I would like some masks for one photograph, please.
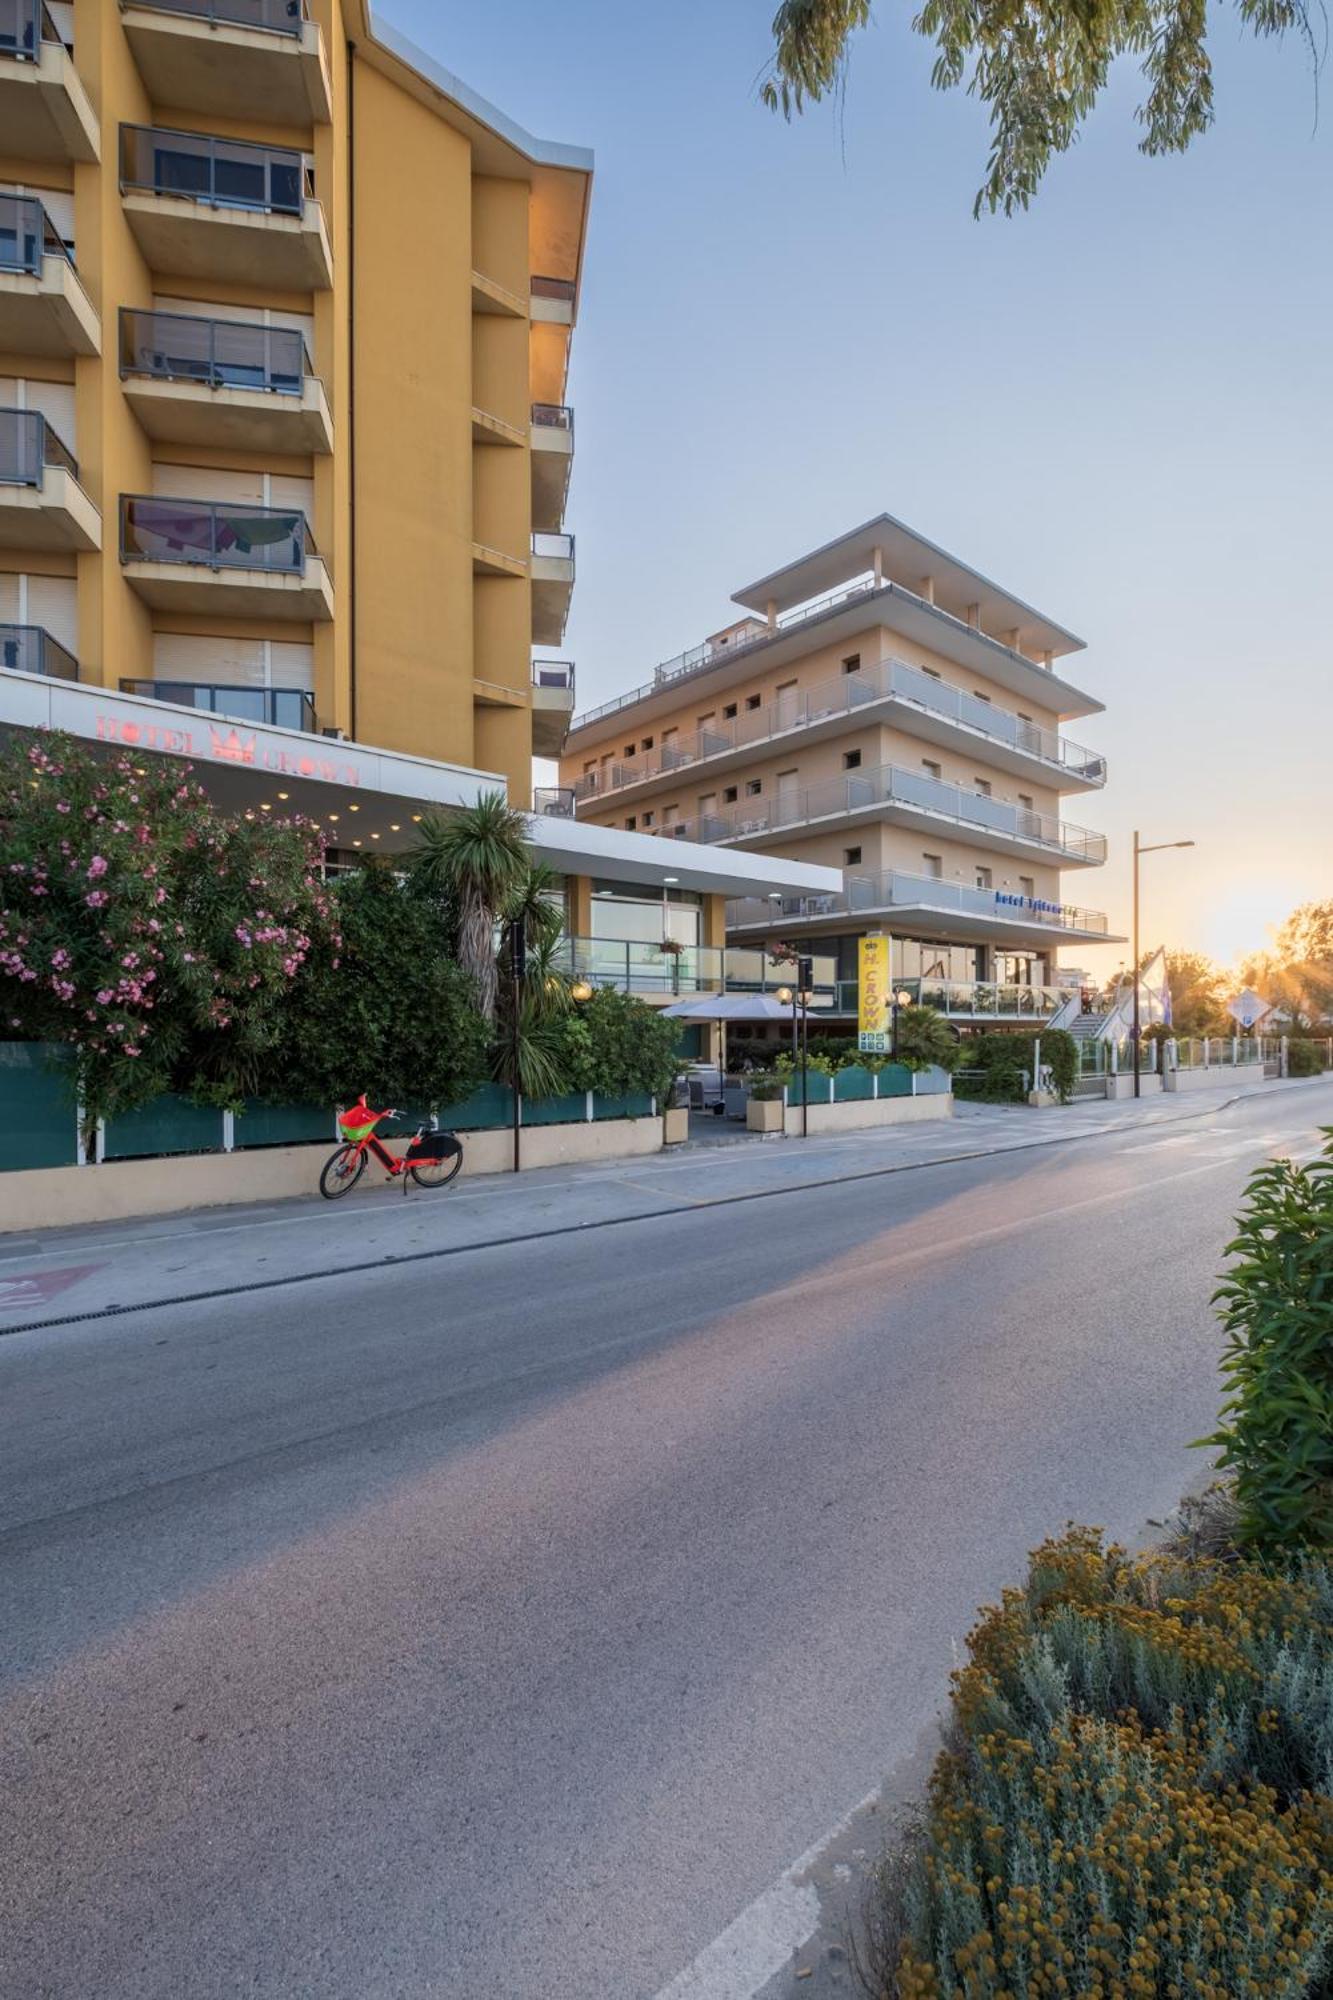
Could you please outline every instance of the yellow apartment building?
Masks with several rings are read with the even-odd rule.
[[[313,815],[335,860],[405,847],[422,812],[464,804],[497,785],[528,809],[534,755],[557,755],[573,706],[573,668],[561,654],[574,579],[575,543],[564,519],[575,437],[566,379],[579,300],[593,161],[584,149],[535,139],[353,0],[0,0],[0,730],[61,726],[95,742],[190,759],[223,802]],[[541,799],[533,839],[567,879],[571,936],[640,931],[679,900],[699,955],[683,972],[691,990],[722,981],[723,897],[813,886],[826,877],[704,847],[663,871],[660,843],[586,828]]]
[[[895,986],[967,1023],[1050,1020],[1070,996],[1056,957],[1061,948],[1111,940],[1105,914],[1083,905],[1082,879],[1106,860],[1105,836],[1065,816],[1065,800],[1094,796],[1107,781],[1105,758],[1064,734],[1062,724],[1094,715],[1103,703],[1065,677],[1064,662],[1084,646],[1072,632],[892,517],[884,514],[734,593],[744,616],[659,668],[645,684],[574,719],[565,744],[561,780],[580,818],[670,842],[713,842],[737,853],[779,853],[838,871],[837,890],[734,898],[725,926],[733,950],[784,944],[813,955],[817,1004],[844,1017],[855,1010],[858,938],[870,931],[892,935]]]

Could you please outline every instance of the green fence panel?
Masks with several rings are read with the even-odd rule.
[[[513,1101],[508,1087],[497,1083],[488,1083],[482,1085],[460,1104],[441,1108],[438,1121],[442,1129],[475,1130],[509,1127],[513,1118]]]
[[[333,1110],[314,1105],[270,1105],[246,1099],[242,1112],[235,1118],[234,1143],[238,1150],[318,1141],[334,1142],[337,1137]]]
[[[222,1151],[223,1119],[221,1111],[199,1106],[168,1092],[144,1106],[106,1121],[104,1156],[107,1160]]]
[[[854,1101],[870,1099],[875,1095],[874,1080],[871,1073],[858,1065],[850,1065],[834,1073],[834,1102]]]
[[[650,1093],[633,1093],[625,1096],[594,1096],[594,1116],[596,1120],[635,1118],[643,1118],[653,1115],[653,1099]]]
[[[0,1172],[75,1164],[77,1159],[77,1127],[75,1103],[68,1076],[59,1072],[69,1064],[68,1052],[61,1045],[27,1042],[0,1042]]]
[[[810,1070],[804,1078],[798,1067],[788,1080],[788,1103],[799,1106],[806,1099],[804,1086],[808,1085],[808,1102],[813,1106],[831,1102],[832,1078],[820,1071]]]
[[[577,1092],[546,1098],[524,1098],[522,1106],[522,1123],[526,1126],[585,1122],[587,1117],[587,1100],[585,1092]]]
[[[887,1064],[879,1071],[878,1084],[880,1098],[913,1095],[913,1079],[911,1070],[901,1064]]]

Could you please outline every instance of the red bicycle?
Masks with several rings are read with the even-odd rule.
[[[372,1153],[391,1178],[403,1180],[405,1194],[408,1178],[424,1188],[441,1188],[454,1179],[462,1167],[463,1147],[455,1133],[440,1130],[432,1123],[419,1125],[402,1159],[392,1156],[376,1135],[375,1128],[382,1120],[396,1116],[395,1110],[371,1110],[363,1093],[358,1101],[338,1116],[338,1126],[344,1141],[325,1164],[319,1181],[320,1193],[330,1201],[350,1192],[360,1179]]]

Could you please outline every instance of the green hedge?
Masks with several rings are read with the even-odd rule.
[[[1023,1102],[1025,1088],[1033,1089],[1039,1040],[1041,1066],[1050,1068],[1055,1091],[1061,1103],[1069,1103],[1078,1073],[1078,1049],[1073,1037],[1063,1030],[1046,1030],[1038,1035],[1022,1033],[987,1033],[970,1037],[962,1046],[958,1068],[975,1073],[955,1076],[955,1088],[958,1096],[989,1102]]]

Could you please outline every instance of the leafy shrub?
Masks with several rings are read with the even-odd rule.
[[[1333,1568],[1310,1559],[1282,1575],[1159,1554],[1132,1560],[1086,1529],[1037,1550],[1025,1585],[982,1614],[954,1688],[950,1746],[937,1763],[925,1816],[878,1876],[867,1910],[866,1987],[892,2000],[1036,2000],[1037,1995],[1178,1996],[1178,2000],[1296,2000],[1311,1993],[1333,1965]]]
[[[1044,1030],[1040,1036],[1024,1033],[986,1033],[968,1038],[957,1059],[962,1068],[980,1073],[958,1078],[955,1087],[959,1095],[991,1102],[1020,1102],[1035,1073],[1038,1038],[1042,1066],[1050,1069],[1052,1082],[1060,1102],[1069,1103],[1078,1073],[1078,1049],[1073,1037],[1063,1030]]]
[[[1221,1363],[1229,1388],[1220,1429],[1203,1443],[1221,1447],[1219,1463],[1233,1472],[1241,1541],[1267,1551],[1311,1544],[1333,1549],[1333,1132],[1319,1157],[1306,1168],[1277,1157],[1253,1173],[1230,1253],[1236,1259],[1215,1296],[1230,1340]]]
[[[1327,1066],[1325,1045],[1317,1041],[1293,1039],[1287,1045],[1288,1076],[1293,1077],[1308,1077],[1322,1074]]]
[[[563,1019],[561,1049],[558,1060],[566,1091],[592,1091],[610,1098],[649,1094],[665,1105],[675,1079],[679,1023],[634,996],[602,986]]]
[[[289,993],[282,1013],[282,1040],[261,1092],[270,1101],[345,1104],[364,1089],[376,1101],[406,1108],[439,1107],[461,1102],[485,1079],[487,1031],[476,1008],[473,984],[449,955],[436,900],[414,877],[401,884],[387,867],[368,864],[338,881],[332,894],[340,938],[315,952]]]
[[[937,1011],[927,1006],[909,1005],[899,1008],[896,1033],[896,1060],[913,1070],[936,1066],[952,1071],[959,1061],[961,1044],[957,1033]]]

